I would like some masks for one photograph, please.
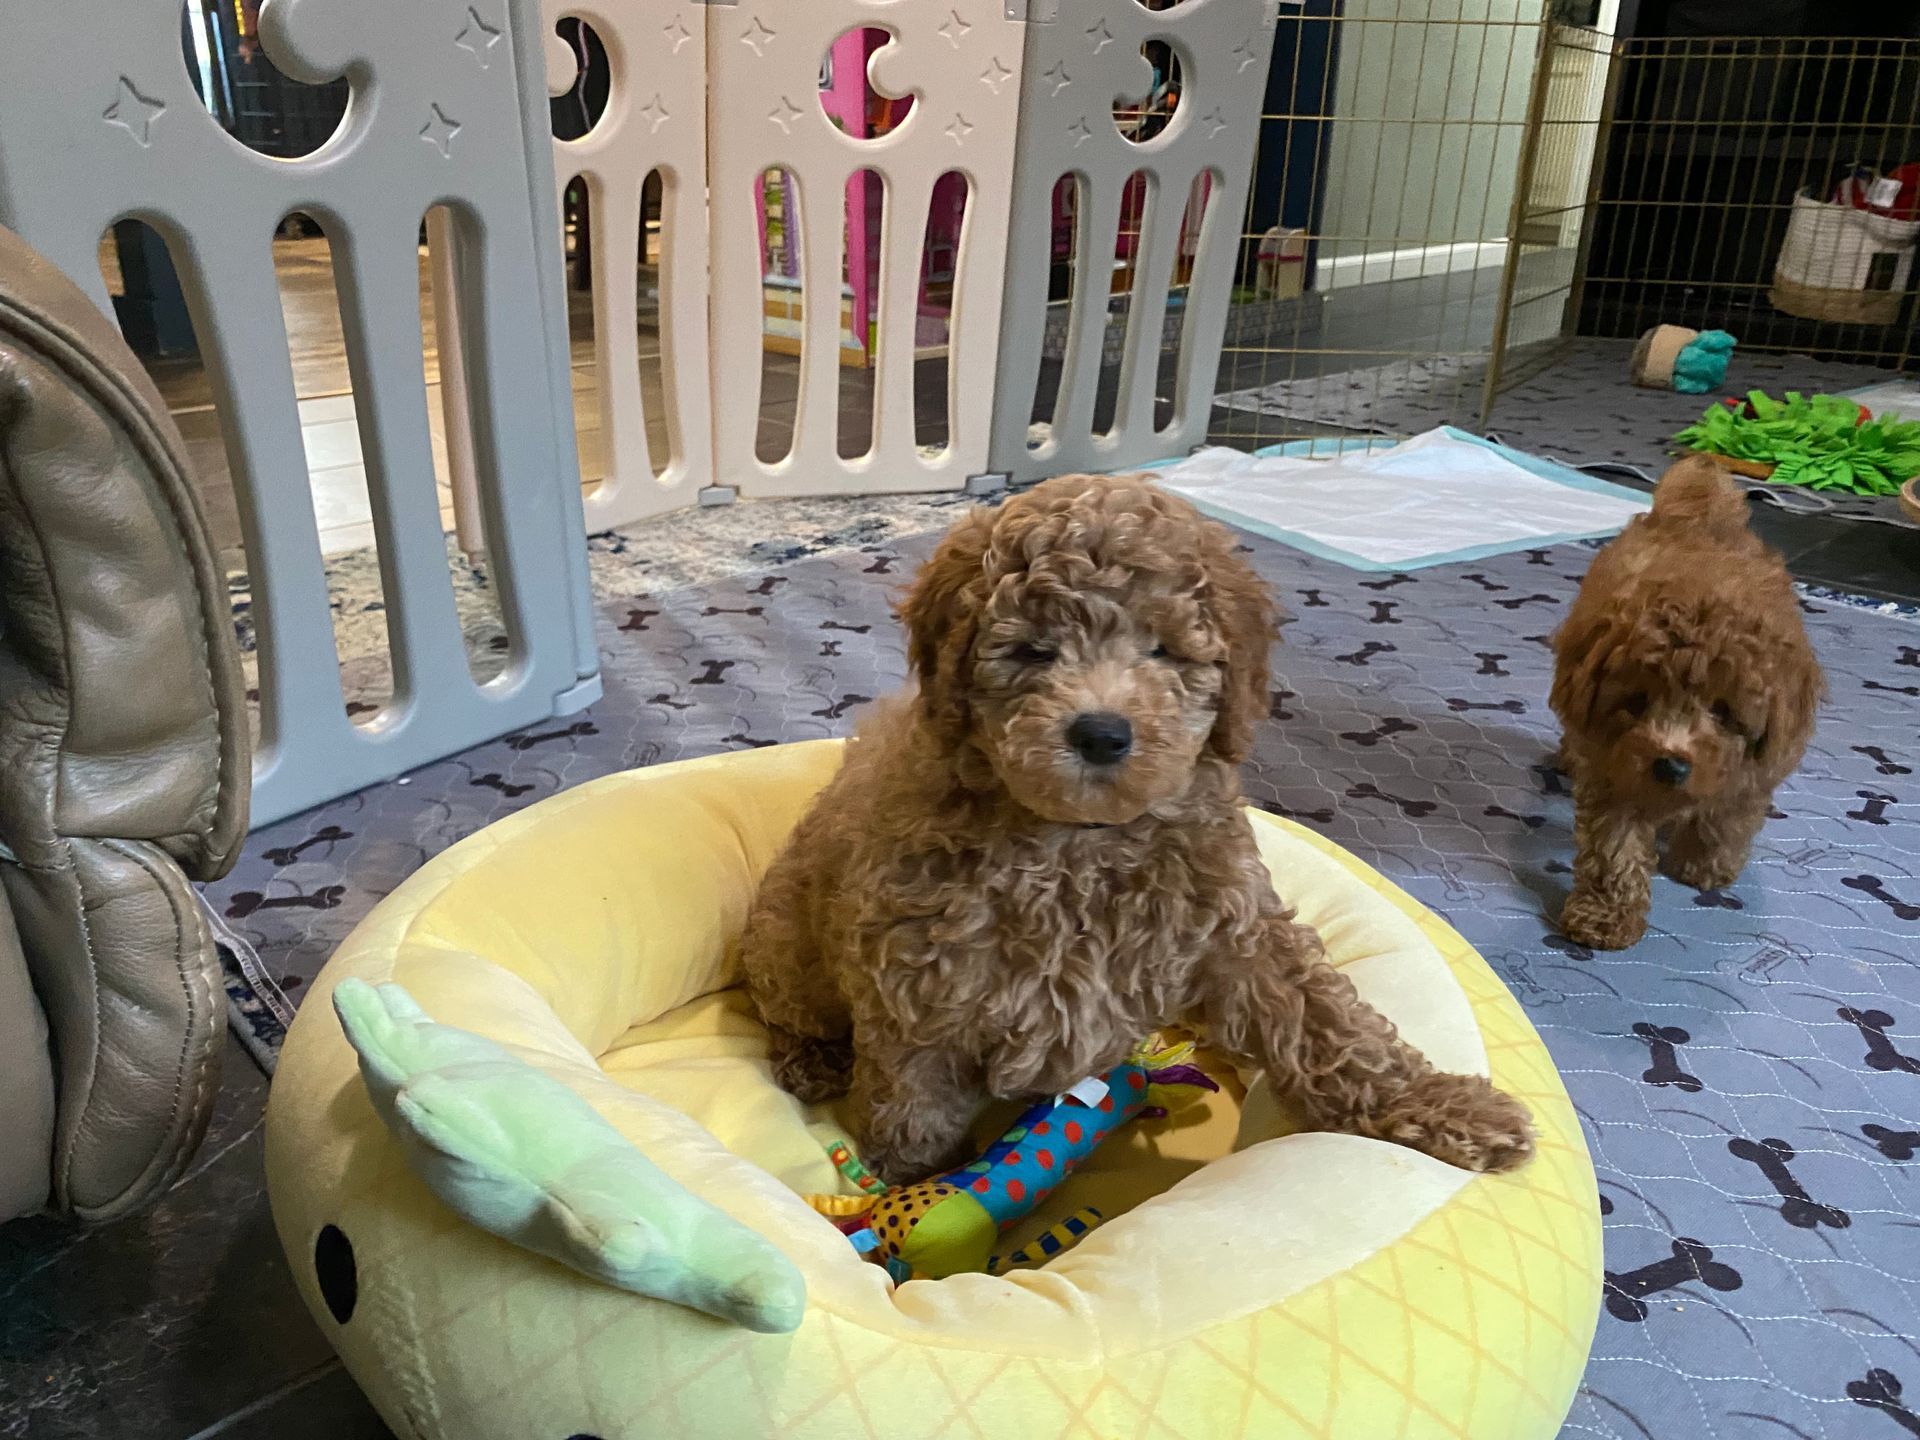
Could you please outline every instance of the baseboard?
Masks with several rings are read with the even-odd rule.
[[[1313,287],[1322,292],[1361,285],[1434,276],[1501,265],[1505,261],[1508,245],[1506,240],[1460,242],[1318,258],[1314,271]]]

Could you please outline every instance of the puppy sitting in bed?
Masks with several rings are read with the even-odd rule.
[[[1798,766],[1813,729],[1824,680],[1806,636],[1789,574],[1780,556],[1750,532],[1743,492],[1706,457],[1692,457],[1668,469],[1657,486],[1652,507],[1598,554],[1554,643],[1556,669],[1549,701],[1564,730],[1560,762],[1573,781],[1576,811],[1574,884],[1559,923],[1567,938],[1599,950],[1631,946],[1645,932],[1659,835],[1666,834],[1665,873],[1685,885],[1714,890],[1734,882],[1768,813],[1775,788]]]
[[[1275,607],[1226,530],[1142,479],[1063,477],[963,520],[941,543],[901,608],[918,692],[880,704],[766,876],[747,926],[742,959],[751,993],[770,1031],[779,1083],[807,1102],[850,1094],[867,1161],[890,1182],[910,1182],[963,1161],[968,1127],[982,1099],[1054,1094],[1119,1062],[1142,1036],[1183,1019],[1203,1024],[1210,1043],[1299,1101],[1313,1124],[1405,1144],[1474,1171],[1516,1167],[1533,1146],[1525,1110],[1482,1078],[1438,1072],[1324,960],[1319,938],[1276,896],[1242,809],[1236,769],[1269,708],[1268,661]]]

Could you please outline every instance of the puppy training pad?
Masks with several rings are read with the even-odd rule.
[[[1074,1200],[1124,1211],[1044,1270],[891,1286],[798,1193],[835,1184],[816,1135],[835,1117],[800,1106],[771,1083],[760,1028],[733,992],[733,948],[759,875],[839,759],[834,742],[749,751],[612,776],[541,803],[454,846],[378,905],[314,982],[323,1003],[344,977],[401,982],[436,1019],[490,1036],[576,1091],[671,1176],[775,1243],[807,1277],[808,1312],[794,1335],[756,1335],[690,1311],[608,1288],[460,1222],[419,1183],[368,1102],[350,1049],[327,1003],[304,1005],[288,1037],[268,1109],[268,1177],[276,1223],[304,1300],[397,1434],[481,1440],[534,1437],[953,1435],[1391,1436],[1549,1437],[1557,1432],[1584,1365],[1599,1299],[1599,1227],[1593,1176],[1576,1121],[1552,1061],[1511,997],[1455,932],[1352,857],[1287,822],[1251,815],[1265,860],[1360,988],[1444,1068],[1486,1072],[1530,1106],[1541,1134],[1538,1159],[1514,1175],[1476,1178],[1404,1149],[1350,1136],[1293,1133],[1257,1081],[1241,1114],[1222,1097],[1208,1124],[1151,1130],[1096,1160]]]
[[[1615,533],[1650,506],[1645,495],[1447,426],[1396,444],[1364,440],[1299,442],[1250,454],[1215,446],[1154,468],[1158,483],[1184,496],[1213,517],[1328,559],[1362,570],[1409,570]]]

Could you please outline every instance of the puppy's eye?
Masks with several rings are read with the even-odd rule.
[[[1745,735],[1745,729],[1729,705],[1725,701],[1714,703],[1711,710],[1712,717],[1723,728],[1735,734]]]
[[[1057,658],[1057,651],[1027,642],[1016,645],[1006,652],[1007,657],[1016,663],[1025,666],[1039,666],[1049,664]]]
[[[1622,701],[1619,708],[1625,714],[1637,718],[1645,714],[1649,705],[1649,698],[1645,692],[1634,692]]]
[[[1149,658],[1157,660],[1169,658],[1169,652],[1167,648],[1164,644],[1157,644],[1149,651]]]

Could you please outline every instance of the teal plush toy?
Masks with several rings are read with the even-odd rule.
[[[1630,379],[1636,385],[1698,395],[1717,390],[1725,384],[1729,362],[1737,342],[1734,336],[1722,330],[1694,331],[1681,326],[1661,325],[1645,333],[1637,343],[1630,361]]]
[[[799,1327],[806,1298],[798,1270],[766,1240],[682,1187],[650,1161],[573,1090],[481,1036],[431,1020],[400,986],[347,979],[334,990],[333,1006],[354,1049],[375,1110],[406,1151],[413,1169],[440,1201],[481,1229],[621,1289],[683,1305],[763,1333],[788,1333]]]
[[[1674,364],[1672,387],[1677,393],[1704,394],[1719,390],[1725,383],[1730,359],[1736,344],[1735,336],[1722,330],[1707,330],[1699,333],[1695,339],[1682,348]]]

